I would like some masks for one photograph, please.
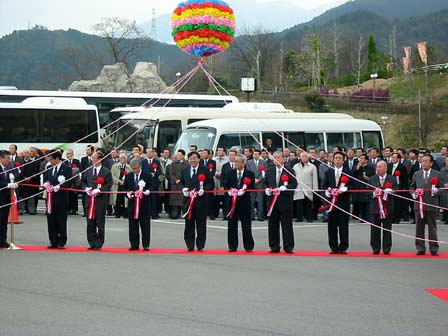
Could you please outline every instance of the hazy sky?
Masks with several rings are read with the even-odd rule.
[[[72,28],[87,32],[91,32],[92,25],[100,21],[102,17],[112,17],[116,16],[123,17],[135,20],[139,23],[149,21],[151,17],[152,8],[156,8],[157,14],[170,13],[180,1],[178,0],[128,0],[124,1],[112,0],[34,0],[0,0],[0,37],[10,33],[14,30],[27,29],[29,25],[33,26],[37,24],[45,26],[50,29],[63,29]],[[292,2],[303,8],[307,9],[334,4],[335,0],[280,0]],[[227,2],[231,5],[237,1],[246,1],[246,0],[228,0]],[[248,0],[247,1],[268,2],[277,0]]]

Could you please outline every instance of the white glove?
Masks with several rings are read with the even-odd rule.
[[[228,196],[232,197],[232,190],[230,190],[227,192]]]
[[[51,184],[47,181],[43,184],[43,188],[44,186],[45,188],[49,186]]]
[[[437,195],[439,191],[437,187],[434,185],[433,185],[431,189],[431,192],[433,195]]]
[[[86,193],[90,192],[92,189],[91,187],[86,187],[85,190]]]
[[[199,197],[200,196],[203,196],[205,192],[204,189],[200,189],[198,192]]]
[[[93,189],[92,191],[92,195],[95,196],[100,193],[100,189]]]
[[[127,192],[126,196],[127,196],[128,199],[132,199],[134,196],[132,192]]]
[[[150,196],[150,190],[146,190],[145,192],[144,190],[144,195],[148,196],[149,194]]]
[[[182,192],[185,197],[190,197],[189,193],[189,189],[188,188],[184,188],[183,187]]]
[[[57,185],[53,187],[53,191],[56,192],[58,192],[60,189],[60,185]]]
[[[10,189],[16,189],[18,188],[18,184],[16,183],[8,183],[7,188]]]
[[[393,193],[393,189],[389,188],[387,188],[383,190],[387,193]]]
[[[331,197],[331,193],[329,189],[325,191],[325,195],[328,199],[329,198]]]
[[[280,192],[283,192],[287,190],[287,187],[283,185],[279,187]]]
[[[238,192],[238,196],[243,196],[245,194],[245,190],[241,189],[239,189]]]
[[[271,196],[272,194],[272,192],[270,188],[266,188],[265,190],[265,194],[268,196]]]
[[[66,181],[65,176],[62,175],[58,177],[58,180],[59,184],[62,184]]]
[[[340,193],[344,193],[347,192],[348,188],[347,190],[347,187],[343,186],[345,187],[342,187],[339,189]]]
[[[415,194],[417,193],[413,193],[411,194],[414,200],[415,200],[419,197]]]

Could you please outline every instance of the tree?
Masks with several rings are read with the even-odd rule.
[[[137,26],[135,21],[133,21],[116,17],[110,18],[103,18],[101,22],[93,26],[93,30],[97,32],[107,43],[109,53],[110,53],[115,63],[124,63],[129,71],[129,58],[136,55],[141,49],[149,47],[149,39],[144,34],[142,30]]]
[[[368,42],[368,57],[367,70],[369,75],[377,72],[378,70],[378,54],[375,40],[373,35],[372,33],[369,37]]]
[[[363,51],[365,46],[365,42],[362,36],[363,35],[360,35],[358,40],[351,55],[352,67],[352,72],[354,77],[355,77],[358,88],[359,87],[361,83],[361,78],[363,69],[365,65],[365,62],[363,56]]]

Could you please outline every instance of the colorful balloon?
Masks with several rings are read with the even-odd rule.
[[[228,4],[220,0],[190,0],[180,3],[174,11],[172,17],[172,35],[178,47],[188,54],[200,57],[205,57],[220,53],[226,50],[232,43],[236,28],[235,17],[233,11]]]

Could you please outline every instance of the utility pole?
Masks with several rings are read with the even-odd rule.
[[[333,24],[333,51],[335,59],[334,61],[335,67],[335,72],[336,82],[338,81],[339,77],[339,58],[338,45],[339,35],[337,31],[336,21],[334,19]]]
[[[279,80],[279,84],[281,91],[283,88],[283,76],[284,58],[284,46],[283,41],[280,46],[280,69]]]
[[[262,51],[258,50],[256,58],[256,63],[257,81],[257,85],[259,89],[259,92],[263,91],[262,90],[261,76],[260,71],[260,64],[261,52]]]

